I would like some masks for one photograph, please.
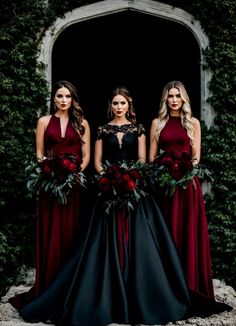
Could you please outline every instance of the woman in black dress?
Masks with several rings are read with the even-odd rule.
[[[100,197],[95,204],[85,241],[79,247],[77,252],[48,289],[38,298],[26,306],[20,311],[20,315],[28,322],[36,322],[50,319],[55,325],[76,326],[101,326],[113,323],[132,324],[161,324],[183,318],[189,305],[189,295],[177,253],[163,218],[155,202],[150,195],[141,198],[133,211],[114,209],[108,215],[104,209],[104,200]],[[126,88],[120,86],[111,93],[108,112],[111,118],[109,123],[98,128],[98,133],[95,145],[95,167],[98,173],[103,173],[103,164],[106,160],[115,165],[125,162],[146,161],[146,147],[145,130],[141,124],[137,124],[131,96]]]

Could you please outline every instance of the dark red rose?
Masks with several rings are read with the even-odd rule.
[[[110,181],[113,186],[117,188],[119,188],[120,185],[122,181],[121,179],[121,175],[119,174],[117,174],[116,177],[112,178],[111,179]]]
[[[121,178],[122,174],[118,171],[116,172],[115,172],[112,178],[119,180]]]
[[[176,180],[180,180],[183,176],[183,173],[180,171],[172,171],[171,173],[171,177]]]
[[[98,184],[101,185],[105,184],[109,184],[110,182],[109,178],[105,177],[106,176],[101,176],[98,181]]]
[[[44,174],[48,176],[50,176],[53,171],[52,161],[51,159],[48,159],[44,160],[41,164],[42,169]]]
[[[120,172],[121,168],[120,170],[120,166],[116,165],[112,165],[108,167],[106,171],[107,174],[114,174]]]
[[[184,160],[188,160],[191,161],[191,156],[188,152],[184,151],[183,153],[182,151],[182,157]]]
[[[43,168],[44,175],[45,173],[48,177],[50,175],[52,171],[49,165],[44,165]]]
[[[177,171],[181,168],[180,167],[179,161],[176,160],[172,162],[171,166],[171,170]]]
[[[110,192],[111,188],[110,186],[110,182],[109,178],[105,177],[102,176],[98,181],[98,186],[102,191],[106,192]]]
[[[128,174],[129,173],[124,173],[119,180],[120,180],[119,189],[121,192],[124,191],[128,190],[129,187],[128,186],[129,181],[131,180],[133,181]]]
[[[76,172],[77,170],[77,165],[74,163],[70,163],[67,167],[68,170],[72,172]]]
[[[72,162],[68,159],[65,158],[61,160],[61,163],[63,167],[68,168],[71,163]]]
[[[129,181],[131,179],[128,173],[123,174],[121,177],[123,182],[124,181]]]
[[[188,171],[192,171],[193,169],[193,165],[191,161],[192,160],[185,160],[181,163],[182,167],[181,165],[182,170],[186,172]]]
[[[174,160],[172,164],[170,170],[171,177],[176,180],[178,180],[182,178],[183,177],[183,173],[181,169],[180,168],[180,162],[178,160]]]
[[[135,189],[136,188],[136,184],[135,184],[134,180],[130,179],[128,180],[126,180],[128,181],[124,183],[124,189],[128,191],[131,191]]]
[[[132,168],[129,172],[129,175],[131,179],[136,180],[141,180],[141,175],[137,170],[133,169]]]
[[[181,159],[182,156],[182,152],[177,151],[173,151],[172,154],[172,156],[174,160],[178,160]]]
[[[169,156],[165,156],[159,159],[159,165],[163,165],[168,167],[172,165],[173,161],[173,159]]]

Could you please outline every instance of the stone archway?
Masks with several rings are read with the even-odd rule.
[[[159,2],[146,0],[133,0],[135,1],[119,0],[115,1],[107,0],[80,7],[67,13],[63,19],[58,18],[52,27],[47,31],[42,43],[40,56],[39,60],[43,62],[46,66],[45,74],[50,86],[53,79],[52,74],[53,66],[52,61],[54,46],[68,29],[76,26],[74,25],[81,25],[87,22],[93,22],[101,18],[106,19],[120,15],[129,14],[138,15],[142,15],[151,19],[161,20],[172,24],[190,34],[192,38],[192,45],[195,41],[197,45],[199,53],[199,80],[195,84],[199,89],[199,104],[200,108],[199,117],[206,122],[209,127],[212,123],[213,119],[213,113],[212,109],[206,101],[209,94],[208,87],[208,83],[210,79],[210,74],[202,69],[201,62],[202,56],[201,52],[208,44],[208,40],[201,28],[199,23],[193,19],[193,17],[183,10],[166,5]],[[122,73],[129,74],[129,64]],[[116,35],[109,40],[114,44],[114,40],[118,36]],[[110,68],[116,69],[116,61]],[[155,105],[157,109],[159,98],[157,97]],[[148,57],[145,57],[146,63],[150,64]],[[174,59],[176,49],[173,49],[173,61]],[[107,51],[111,49],[111,47],[107,47]],[[99,55],[95,51],[94,56]],[[126,35],[119,36],[125,38]],[[132,62],[132,58],[128,59]],[[91,92],[90,96],[94,96]],[[150,110],[154,110],[153,106]],[[85,50],[82,47],[81,51]],[[154,61],[154,58],[149,59]],[[111,74],[114,72],[111,69]],[[193,75],[191,78],[195,78]],[[160,50],[162,51],[161,45]],[[181,36],[180,43],[181,45]]]
[[[190,15],[186,12],[180,9],[176,8],[157,2],[146,0],[138,0],[134,1],[120,0],[115,1],[107,0],[84,6],[67,13],[63,19],[58,18],[53,26],[47,31],[42,43],[39,60],[43,62],[46,66],[45,74],[50,86],[52,79],[51,73],[52,65],[52,52],[54,44],[60,34],[70,26],[77,23],[125,11],[131,10],[135,12],[143,13],[170,21],[172,21],[182,25],[192,33],[199,45],[200,53],[208,44],[208,40],[201,28],[199,23]],[[200,71],[200,93],[201,119],[205,121],[208,127],[213,123],[213,111],[209,104],[206,101],[209,95],[208,84],[210,78],[210,74],[208,71],[204,71],[201,66]]]

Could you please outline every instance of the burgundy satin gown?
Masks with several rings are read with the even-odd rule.
[[[212,278],[210,244],[209,240],[207,220],[203,196],[199,180],[196,176],[193,182],[185,189],[178,187],[172,197],[166,195],[162,204],[163,212],[170,229],[179,254],[181,259],[186,276],[189,289],[195,294],[203,298],[208,298],[214,300],[214,295]],[[191,150],[190,139],[187,134],[186,130],[182,127],[180,117],[171,117],[161,132],[159,142],[160,148],[165,151],[174,151],[187,152],[191,154]]]
[[[36,240],[36,277],[34,285],[29,292],[18,295],[10,299],[11,304],[18,309],[26,303],[36,297],[46,289],[61,269],[72,252],[78,238],[79,224],[80,198],[80,191],[79,186],[75,185],[71,193],[66,205],[59,204],[56,200],[43,191],[39,193],[39,197],[37,205]],[[45,149],[45,155],[51,157],[55,155],[59,155],[65,153],[71,153],[81,158],[81,140],[69,121],[66,130],[64,139],[61,134],[60,118],[53,115],[45,131],[44,143]]]

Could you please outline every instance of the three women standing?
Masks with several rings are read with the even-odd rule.
[[[27,321],[34,322],[50,319],[56,325],[104,326],[112,323],[133,324],[161,324],[183,318],[189,305],[189,298],[184,276],[176,250],[162,215],[153,198],[148,196],[141,198],[134,210],[130,212],[125,208],[116,207],[107,214],[104,208],[104,200],[99,198],[95,202],[90,224],[85,241],[77,249],[76,253],[44,293],[20,310],[20,315]],[[131,96],[126,88],[118,87],[110,94],[108,111],[110,119],[108,123],[99,127],[95,147],[95,166],[99,174],[104,172],[103,165],[107,160],[113,165],[118,166],[124,162],[128,163],[146,160],[145,131],[143,125],[136,123],[136,117]]]
[[[190,302],[188,288],[198,295],[214,300],[210,263],[209,243],[204,205],[199,182],[196,177],[196,188],[190,185],[184,194],[181,189],[177,189],[173,199],[167,199],[163,209],[174,239],[174,243],[163,216],[151,194],[141,198],[131,213],[126,207],[116,207],[107,213],[104,208],[104,199],[98,196],[94,206],[85,240],[79,244],[75,253],[54,279],[39,296],[20,309],[20,314],[27,322],[35,322],[49,320],[56,325],[104,326],[112,323],[133,324],[161,324],[185,318]],[[98,128],[95,150],[95,168],[99,175],[104,173],[104,163],[108,161],[112,165],[119,166],[123,163],[146,162],[146,137],[143,125],[137,123],[131,95],[125,87],[118,87],[111,94],[109,101],[108,115],[110,119],[108,123]],[[158,118],[153,121],[151,132],[150,161],[158,154],[158,145],[164,150],[187,151],[193,155],[194,162],[198,163],[200,158],[200,125],[198,120],[192,118],[187,95],[181,83],[176,82],[166,85],[162,99],[163,107]],[[56,115],[53,119],[57,129],[63,131],[63,120],[59,129]],[[84,128],[89,127],[84,120]],[[38,155],[43,154],[39,150]],[[185,278],[187,277],[188,287]]]

